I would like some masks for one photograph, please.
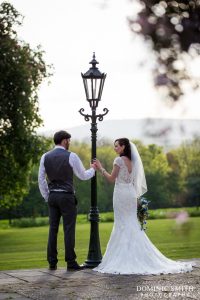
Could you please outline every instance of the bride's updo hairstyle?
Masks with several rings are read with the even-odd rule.
[[[123,153],[120,154],[120,156],[127,156],[131,161],[131,148],[130,144],[129,139],[125,138],[118,138],[120,139],[116,139],[114,143],[117,142],[118,142],[120,146],[124,146],[123,145],[125,146]]]

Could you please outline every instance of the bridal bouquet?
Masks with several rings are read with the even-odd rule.
[[[143,198],[138,199],[137,216],[141,226],[141,230],[145,230],[147,229],[146,224],[147,224],[146,219],[147,219],[149,215],[148,210],[148,203],[151,201],[149,201],[142,197]]]

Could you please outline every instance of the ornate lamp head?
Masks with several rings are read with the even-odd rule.
[[[96,65],[99,64],[96,60],[95,55],[95,53],[93,53],[93,60],[89,63],[93,65],[92,66],[85,74],[81,73],[83,80],[85,90],[87,101],[89,101],[91,109],[92,108],[96,108],[98,105],[98,103],[101,99],[104,83],[106,76],[106,74],[100,72]]]

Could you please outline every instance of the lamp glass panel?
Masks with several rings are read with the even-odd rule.
[[[100,86],[101,79],[93,79],[93,92],[94,90],[93,95],[94,93],[94,98],[92,99],[98,99]]]
[[[88,78],[85,80],[87,81],[88,91],[87,97],[88,101],[90,99],[92,99],[92,79]]]
[[[103,83],[104,80],[100,78],[85,78],[83,79],[85,90],[86,96],[88,100],[100,100],[101,98]]]
[[[101,100],[102,93],[103,89],[104,81],[106,79],[102,78],[100,82],[99,90],[98,95],[99,100]]]
[[[87,100],[89,96],[88,84],[87,79],[83,79],[84,85],[86,96]]]

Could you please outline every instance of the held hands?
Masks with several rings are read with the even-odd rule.
[[[94,160],[93,158],[93,164],[97,170],[101,170],[102,168],[102,166],[99,160],[95,158]]]
[[[102,166],[99,160],[95,158],[95,159],[92,160],[91,168],[92,166],[95,170],[99,170],[102,174],[104,177],[105,175],[106,170],[102,167]]]
[[[95,158],[91,161],[93,162],[90,164],[90,168],[91,167],[95,170],[99,169],[99,167],[98,167],[100,163],[100,162]],[[98,165],[97,160],[99,163]]]
[[[93,163],[91,163],[90,166],[92,168],[96,171],[97,168],[95,164]]]
[[[101,172],[102,176],[105,176],[106,177],[111,175],[107,174],[107,171],[102,167],[101,163],[98,159],[94,158],[92,162],[96,169],[94,170],[97,170]]]

